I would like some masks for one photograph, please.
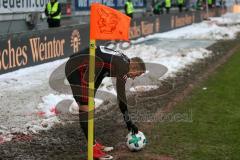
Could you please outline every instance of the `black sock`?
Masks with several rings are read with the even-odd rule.
[[[88,112],[83,111],[79,111],[79,115],[80,125],[83,131],[87,141],[88,141]],[[94,145],[95,143],[95,133],[94,134]],[[94,126],[94,130],[95,132],[95,127]]]

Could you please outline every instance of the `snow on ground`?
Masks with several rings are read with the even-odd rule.
[[[130,83],[128,93],[139,91],[147,91],[158,88],[158,85],[151,82],[162,80],[170,76],[175,76],[175,74],[200,59],[203,59],[212,54],[206,48],[217,40],[224,39],[230,39],[235,37],[236,33],[240,31],[240,26],[236,25],[227,26],[218,26],[219,23],[231,24],[235,21],[237,25],[240,20],[240,16],[235,14],[227,14],[220,18],[211,18],[212,20],[174,30],[172,31],[153,35],[133,41],[131,47],[124,51],[129,57],[137,56],[142,58],[145,62],[157,64],[158,66],[167,67],[167,72],[156,70],[151,75],[151,68],[146,69],[150,72],[133,81],[129,80]],[[54,70],[67,61],[68,58],[20,70],[10,73],[0,75],[0,102],[0,144],[11,139],[14,136],[10,133],[19,132],[27,134],[30,133],[37,133],[41,130],[45,130],[49,129],[56,123],[65,123],[57,116],[59,112],[56,108],[57,104],[63,100],[69,100],[73,101],[72,95],[66,94],[61,94],[51,88],[49,84],[49,78]],[[112,101],[112,103],[116,104],[116,93],[111,78],[105,78],[100,88],[100,91],[104,91],[113,95],[113,98],[105,97],[98,93],[97,94],[97,98],[95,99],[96,107],[100,106],[105,101]],[[76,103],[72,102],[71,106],[65,111],[77,114],[78,107]],[[144,81],[144,83],[138,83],[138,81]]]
[[[240,27],[239,26],[227,27],[221,27],[211,21],[206,21],[199,24],[194,24],[188,27],[182,28],[174,31],[175,32],[167,32],[165,33],[152,36],[151,38],[165,38],[184,39],[204,39],[213,40],[230,39],[234,38],[236,32],[238,32]],[[195,31],[196,32],[191,32],[191,31]],[[179,32],[178,30],[179,30],[181,31]]]
[[[240,14],[234,13],[228,13],[226,14],[221,17],[212,17],[210,18],[212,22],[213,21],[217,23],[215,24],[222,25],[233,25],[240,24]]]
[[[160,80],[169,77],[175,76],[175,73],[186,67],[188,65],[200,59],[207,57],[211,54],[211,52],[203,48],[182,48],[175,52],[170,52],[166,50],[161,49],[154,46],[150,46],[143,44],[139,44],[133,46],[125,52],[129,54],[127,55],[130,57],[138,56],[142,58],[145,62],[149,62],[159,64],[166,66],[168,70],[166,74],[164,76],[156,77]]]
[[[132,92],[144,92],[154,90],[159,88],[159,86],[155,85],[144,85],[140,86],[141,85],[134,87],[129,88],[131,89],[129,90]]]
[[[237,32],[239,32],[240,26],[240,14],[227,13],[221,17],[215,17],[209,18],[212,20],[210,21],[204,21],[200,23],[196,23],[189,26],[173,30],[168,32],[160,33],[148,36],[145,38],[141,38],[132,42],[135,44],[136,43],[140,43],[150,39],[158,38],[171,39],[196,39],[201,40],[199,39],[206,40],[214,40],[231,39],[235,38]],[[231,24],[231,26],[219,26],[219,24]]]

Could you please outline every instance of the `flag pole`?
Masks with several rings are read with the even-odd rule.
[[[95,51],[96,41],[94,40],[90,40],[90,48],[89,71],[89,81],[88,98],[88,160],[93,160],[93,148],[94,126],[94,91],[94,86],[95,68]]]
[[[129,40],[129,35],[130,21],[131,19],[127,16],[119,11],[106,6],[99,3],[92,3],[91,6],[90,13],[91,11],[90,22],[90,51],[89,49],[90,54],[89,67],[89,73],[88,100],[88,154],[88,160],[93,160],[93,153],[94,133],[94,94],[95,66],[96,39],[97,40],[115,40],[119,39],[124,40]],[[112,33],[105,32],[105,29],[102,30],[102,25],[105,26],[105,24],[101,22],[104,21],[108,21],[108,17],[106,17],[106,13],[108,14],[112,14],[116,15],[114,22],[114,29]]]

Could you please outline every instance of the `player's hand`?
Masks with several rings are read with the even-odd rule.
[[[132,132],[132,134],[137,134],[138,133],[138,129],[136,125],[131,122],[133,121],[129,121],[128,120],[127,125],[128,130]]]

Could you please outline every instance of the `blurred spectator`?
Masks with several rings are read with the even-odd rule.
[[[151,1],[146,1],[146,12],[150,14],[151,16],[153,12],[153,8],[154,4],[153,6],[154,2],[153,0]]]
[[[161,1],[157,1],[154,6],[154,11],[153,9],[154,14],[159,14],[157,15],[162,14],[163,14],[163,2]]]
[[[127,0],[125,4],[125,11],[126,15],[132,18],[133,18],[134,8],[132,0]]]
[[[221,8],[226,8],[226,0],[220,0],[219,3]]]
[[[207,0],[208,4],[208,7],[211,8],[213,7],[213,0]]]
[[[185,11],[189,11],[190,7],[190,0],[185,0],[185,8],[186,6]]]
[[[183,12],[182,11],[184,0],[177,0],[179,11],[179,12]]]
[[[50,0],[50,1],[46,6],[45,11],[46,17],[47,15],[47,20],[49,28],[54,27],[58,27],[60,26],[61,16],[61,7],[60,3],[56,0]]]
[[[202,10],[203,8],[203,0],[197,0],[197,10]]]
[[[171,5],[171,0],[165,0],[165,6],[167,15],[170,11]]]

